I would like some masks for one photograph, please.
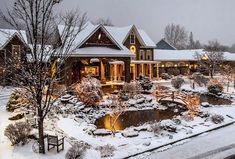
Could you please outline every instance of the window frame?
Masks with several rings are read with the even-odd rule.
[[[152,60],[152,51],[150,50],[146,50],[146,58],[145,56],[146,60]],[[148,59],[148,57],[149,57],[149,58]]]
[[[136,37],[135,34],[133,32],[130,34],[130,44],[135,44],[136,43],[136,40],[135,41]],[[132,39],[132,36],[133,36],[133,39]],[[133,41],[132,41],[133,40]]]
[[[142,49],[140,49],[139,52],[139,60],[145,60],[145,51]],[[142,57],[142,58],[141,59],[141,57]]]

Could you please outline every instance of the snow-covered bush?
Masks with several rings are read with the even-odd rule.
[[[26,143],[31,130],[31,128],[29,124],[25,122],[16,122],[18,123],[8,125],[5,130],[4,133],[5,136],[11,141],[12,145],[16,145],[17,144],[22,143],[23,146]]]
[[[167,73],[162,73],[161,76],[162,79],[167,80],[171,79],[171,76]]]
[[[199,72],[194,72],[196,73],[193,73],[191,78],[193,79],[195,83],[197,83],[201,88],[203,85],[206,86],[208,80],[207,79],[204,75]]]
[[[114,155],[114,151],[117,149],[115,147],[109,144],[106,145],[97,147],[97,150],[99,150],[102,158],[108,157],[112,157]]]
[[[139,79],[137,79],[141,86],[144,91],[147,91],[151,89],[153,85],[153,83],[148,77],[142,76],[141,75],[137,78]]]
[[[162,129],[161,123],[159,122],[160,123],[156,123],[152,125],[151,126],[151,130],[154,134],[155,135],[157,136],[158,135],[161,133]]]
[[[26,97],[22,95],[22,93],[16,90],[17,91],[14,91],[11,95],[9,100],[6,106],[7,111],[13,112],[16,109],[21,107],[25,107],[29,106],[29,101],[25,98]]]
[[[183,78],[180,77],[176,77],[172,79],[171,82],[172,86],[176,89],[180,89],[181,87],[184,83],[185,82]]]
[[[220,124],[221,123],[224,121],[224,117],[221,115],[212,115],[211,117],[211,121],[216,124]]]
[[[170,68],[166,71],[171,75],[177,76],[180,75],[180,70],[177,68]]]
[[[211,80],[209,83],[207,88],[209,92],[216,95],[220,95],[223,91],[224,88],[223,87],[222,83],[221,83],[217,80]]]
[[[132,81],[129,83],[125,83],[123,86],[123,92],[129,95],[130,98],[132,98],[136,95],[140,94],[142,90],[142,86],[141,85],[138,81]]]
[[[86,104],[88,106],[98,106],[100,101],[101,101],[103,97],[103,93],[101,87],[100,81],[95,78],[88,76],[87,78],[83,78],[81,82],[81,83],[73,85],[73,89],[75,93],[79,96],[80,100]]]
[[[86,146],[85,146],[81,143],[77,143],[73,145],[67,152],[65,158],[68,159],[83,159],[84,157],[85,152],[87,148]]]

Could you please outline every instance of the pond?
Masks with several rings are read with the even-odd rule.
[[[232,101],[231,100],[218,97],[212,95],[202,94],[200,96],[200,101],[201,103],[206,102],[207,102],[212,105],[231,105],[232,103]]]
[[[119,117],[115,123],[114,125],[114,129],[117,130],[123,130],[126,128],[133,126],[139,126],[145,124],[143,123],[152,122],[156,122],[167,119],[172,119],[174,116],[180,114],[169,110],[142,110],[140,111],[128,111],[121,115]],[[106,116],[96,120],[95,125],[96,125],[98,129],[103,129],[103,128],[111,130],[112,129],[111,124],[112,126],[114,119],[115,121],[115,117],[111,117],[110,115],[106,115]]]
[[[110,94],[114,92],[115,90],[119,90],[122,89],[123,86],[121,85],[104,85],[106,86],[102,86],[102,90],[104,94]]]

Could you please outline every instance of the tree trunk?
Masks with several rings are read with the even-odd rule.
[[[227,82],[227,93],[229,91],[229,81]],[[229,80],[229,79],[228,79]]]
[[[45,147],[44,136],[43,125],[43,121],[42,117],[39,116],[38,125],[39,139],[38,138],[39,146],[39,153],[45,154]]]

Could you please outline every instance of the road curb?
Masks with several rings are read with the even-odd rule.
[[[172,145],[176,143],[180,142],[184,140],[193,138],[201,135],[205,133],[211,132],[217,130],[231,125],[235,123],[235,121],[234,121],[227,123],[223,125],[219,126],[209,130],[201,132],[202,133],[199,133],[183,138],[169,143],[153,148],[140,152],[136,153],[137,154],[130,155],[126,157],[122,158],[125,159],[126,159],[137,156],[138,155],[140,155],[144,153],[151,152],[160,148],[167,146]]]

